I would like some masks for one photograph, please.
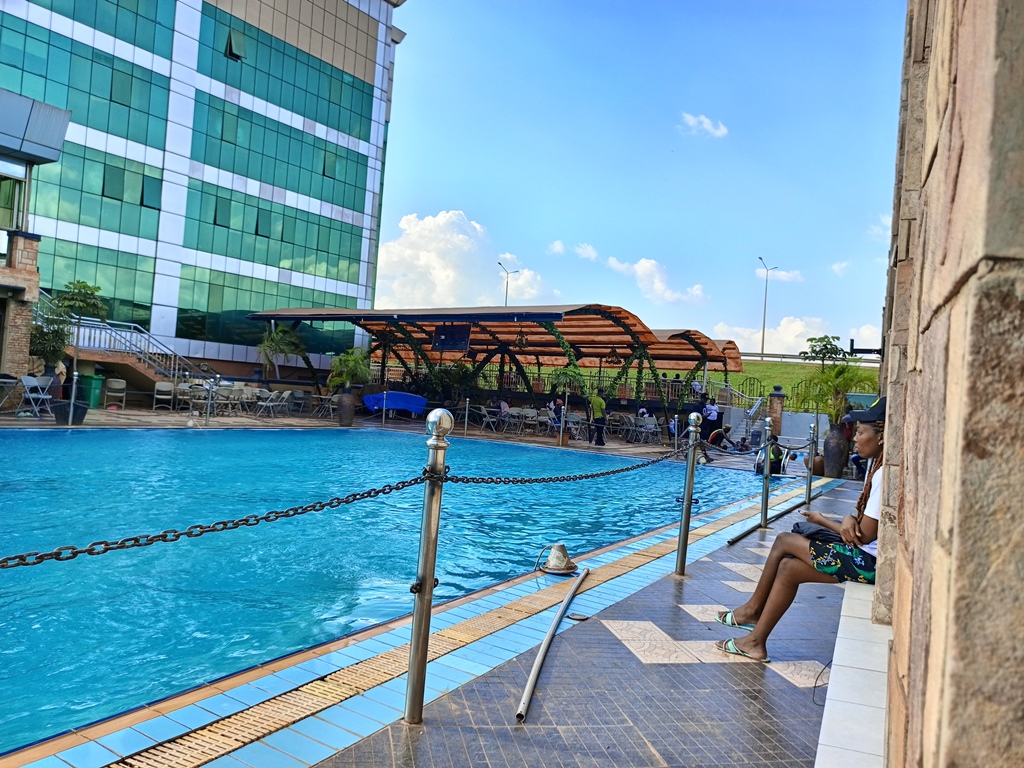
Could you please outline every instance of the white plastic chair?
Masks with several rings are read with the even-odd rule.
[[[105,384],[104,405],[106,409],[112,399],[115,406],[119,405],[123,411],[125,407],[127,387],[127,382],[122,379],[112,378],[106,380]]]
[[[156,382],[154,386],[152,411],[154,411],[160,408],[166,408],[173,411],[173,404],[175,388],[171,382]]]

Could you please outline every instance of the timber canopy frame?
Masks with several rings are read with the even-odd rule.
[[[635,394],[637,400],[643,399],[644,366],[667,408],[668,397],[659,374],[659,367],[687,371],[687,387],[702,369],[712,366],[727,373],[743,369],[734,343],[729,355],[705,334],[693,330],[651,331],[636,315],[620,307],[596,304],[553,305],[549,306],[387,309],[296,308],[261,311],[248,315],[248,319],[289,323],[294,329],[304,322],[348,322],[365,331],[371,339],[370,354],[380,353],[386,366],[391,355],[411,374],[421,365],[430,373],[446,362],[452,363],[464,358],[475,374],[499,357],[499,383],[504,381],[506,359],[529,393],[532,384],[526,366],[609,368],[616,372],[607,387],[611,392],[635,365],[637,372]],[[435,352],[431,347],[435,329],[449,324],[468,324],[472,328],[467,352]]]

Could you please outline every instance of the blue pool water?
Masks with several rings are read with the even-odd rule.
[[[415,577],[423,493],[418,487],[321,513],[134,550],[0,571],[0,752],[150,702],[269,660],[411,612],[413,599],[407,588]],[[26,431],[0,430],[0,556],[161,531],[305,504],[418,476],[426,460],[425,436],[364,430],[268,431]],[[453,598],[531,570],[542,546],[561,540],[574,555],[677,521],[684,465],[666,462],[645,469],[595,481],[529,486],[445,486],[438,553],[438,601]],[[537,477],[599,471],[636,462],[613,456],[452,438],[447,460],[453,474]],[[759,492],[761,480],[756,475],[700,466],[696,480],[701,510]]]

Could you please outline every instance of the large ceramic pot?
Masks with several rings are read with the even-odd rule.
[[[849,455],[849,442],[846,438],[844,429],[841,424],[833,424],[824,439],[823,453],[824,457],[824,473],[826,477],[837,478],[841,477],[848,461]]]
[[[76,401],[74,405],[73,418],[69,425],[69,416],[71,416],[70,401],[64,400],[55,400],[51,402],[51,409],[54,415],[55,420],[58,425],[71,426],[78,426],[82,425],[90,406],[87,402]]]
[[[350,389],[346,389],[341,395],[339,400],[337,413],[339,426],[350,427],[353,425],[356,402],[355,396],[351,393]]]

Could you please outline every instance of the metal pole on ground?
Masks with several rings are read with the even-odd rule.
[[[382,428],[386,427],[387,407],[386,409],[387,390],[385,389],[383,393],[382,406]]]
[[[454,429],[455,421],[451,413],[443,409],[435,409],[429,413],[426,420],[428,456],[426,469],[433,476],[425,483],[417,579],[410,589],[415,596],[412,626],[407,692],[404,719],[409,724],[422,723],[422,717],[433,592],[435,584],[435,568],[443,483],[440,477],[444,475],[446,451],[450,444],[444,439]]]
[[[470,407],[470,398],[467,397],[465,405],[464,428],[464,437],[468,436],[468,427]]]
[[[77,389],[79,374],[77,370],[75,370],[72,375],[72,380],[71,395],[69,403],[68,418],[68,425],[69,427],[73,425],[75,400],[77,395]]]
[[[676,451],[678,451],[679,447],[678,443],[679,439],[679,432],[678,413],[673,418],[674,449]]]
[[[768,524],[768,507],[771,471],[770,467],[771,451],[771,434],[772,421],[771,417],[766,417],[764,421],[764,438],[763,449],[764,453],[762,458],[763,482],[761,504],[761,519],[760,528],[767,528]]]
[[[810,443],[808,455],[806,484],[805,493],[805,502],[808,506],[811,501],[813,474],[814,459],[816,454],[817,440],[817,423],[812,423],[810,430],[809,441]]]
[[[687,548],[691,514],[697,447],[699,440],[699,426],[702,420],[701,414],[691,413],[688,417],[688,443],[685,485],[683,491],[682,508],[675,573],[680,576],[685,575],[685,569]]]
[[[205,420],[205,426],[209,427],[210,421],[210,415],[212,401],[214,390],[214,381],[212,377],[206,387],[207,393]]]

